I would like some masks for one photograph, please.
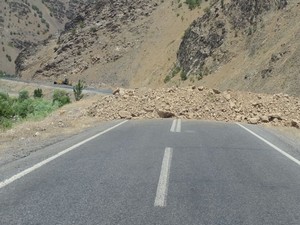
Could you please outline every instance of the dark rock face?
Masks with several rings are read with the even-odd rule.
[[[36,52],[37,48],[37,44],[33,43],[31,43],[31,45],[26,48],[22,50],[18,56],[15,61],[15,70],[17,75],[21,74],[20,73],[20,71],[24,70],[26,66],[25,66],[26,64],[24,63],[27,58],[28,57],[32,55]]]
[[[287,4],[287,0],[233,0],[223,7],[218,2],[203,16],[194,21],[186,32],[181,43],[177,56],[179,66],[180,66],[187,75],[192,74],[202,74],[203,68],[210,70],[209,65],[206,65],[206,61],[211,58],[215,59],[217,58],[222,59],[217,62],[220,64],[224,61],[226,61],[226,55],[231,49],[220,49],[227,40],[227,34],[231,31],[241,31],[256,25],[261,19],[262,14],[270,10],[276,10],[283,9]]]
[[[20,50],[23,50],[25,48],[32,47],[33,43],[34,42],[26,41],[27,40],[23,41],[18,39],[13,38],[12,41],[14,47]]]
[[[70,31],[70,30],[74,29],[77,25],[79,23],[84,21],[84,17],[80,15],[78,15],[74,18],[69,22],[68,21],[65,25],[65,29],[64,32]]]
[[[287,1],[285,0],[232,0],[225,12],[226,15],[230,18],[230,22],[233,26],[235,28],[246,28],[249,24],[253,24],[257,22],[259,18],[258,17],[263,13],[267,11],[274,10],[278,9],[278,10],[282,9],[287,5]]]
[[[212,52],[223,44],[226,34],[225,23],[221,21],[217,21],[211,25],[209,29],[204,25],[209,21],[210,17],[207,15],[200,18],[193,22],[189,29],[186,33],[180,46],[178,53],[178,58],[181,66],[186,73],[192,72],[196,72],[201,69],[204,65],[205,59],[212,55]]]

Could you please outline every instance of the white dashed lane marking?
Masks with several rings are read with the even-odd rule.
[[[177,132],[177,133],[181,132],[181,119],[174,119],[171,127],[170,132]]]
[[[173,149],[169,147],[168,146],[165,150],[165,151],[162,163],[161,171],[157,188],[156,196],[154,204],[155,207],[165,207],[166,205],[167,196],[168,192],[169,178],[171,163],[173,151]]]

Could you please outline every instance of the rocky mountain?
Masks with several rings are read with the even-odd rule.
[[[100,68],[104,66],[109,67],[111,63],[115,62],[127,53],[135,48],[141,41],[143,30],[146,30],[146,19],[155,9],[158,5],[156,0],[141,1],[137,0],[130,1],[124,0],[116,1],[100,0],[89,4],[88,4],[79,11],[78,15],[69,22],[65,24],[65,29],[58,39],[49,40],[46,47],[40,45],[33,49],[23,52],[17,60],[17,73],[21,76],[27,79],[37,78],[38,79],[48,78],[53,79],[66,75],[74,79],[81,76],[97,80],[97,76],[94,75],[95,71],[91,72],[90,69]],[[110,83],[116,82],[121,83],[125,83],[129,81],[125,80],[118,80],[115,74],[104,74],[103,81]],[[40,57],[40,62],[36,65],[33,59],[37,56]],[[39,56],[39,53],[45,52],[45,48],[49,54]]]
[[[59,38],[49,39],[47,44],[28,49],[21,53],[17,60],[16,72],[23,79],[40,79],[53,81],[67,76],[71,81],[75,82],[79,79],[83,79],[87,84],[97,86],[105,84],[111,85],[132,86],[148,85],[155,80],[156,84],[162,84],[161,79],[170,69],[173,65],[182,34],[191,21],[195,19],[201,13],[200,9],[191,12],[186,4],[183,4],[183,0],[178,1],[168,0],[164,1],[158,0],[134,0],[130,1],[124,0],[117,1],[97,0],[81,8],[78,13],[70,22],[66,23],[65,28]]]
[[[179,66],[187,77],[191,79],[200,80],[199,83],[224,89],[229,88],[271,93],[280,92],[284,92],[295,95],[300,95],[299,64],[300,50],[299,39],[300,27],[297,22],[300,18],[299,10],[300,4],[298,1],[274,0],[233,0],[226,3],[223,1],[214,1],[206,11],[205,15],[195,20],[187,30],[184,36],[179,49],[177,57]]]
[[[55,35],[62,31],[64,27],[64,24],[75,16],[77,11],[84,2],[89,0],[80,1],[74,0],[4,0],[0,2],[0,37],[1,41],[0,62],[0,70],[10,74],[15,74],[15,66],[14,62],[19,53],[25,48],[33,46],[38,43],[46,39],[50,36]]]
[[[147,86],[156,87],[165,85],[172,86],[181,86],[193,83],[223,90],[230,89],[272,93],[283,92],[300,96],[300,81],[299,72],[300,44],[299,40],[300,24],[295,22],[300,20],[299,2],[295,0],[228,0],[218,0],[202,1],[200,7],[190,7],[182,0],[151,0],[113,1],[103,0],[87,1],[86,4],[76,5],[74,0],[69,9],[78,9],[77,13],[66,13],[66,17],[72,19],[64,25],[64,30],[59,37],[54,37],[33,48],[28,48],[21,52],[16,61],[16,72],[21,78],[26,80],[35,79],[53,81],[67,76],[73,83],[82,78],[88,85],[95,86],[110,85],[115,86],[136,87]]]

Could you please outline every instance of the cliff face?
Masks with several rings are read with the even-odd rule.
[[[184,72],[188,74],[197,74],[201,76],[208,71],[214,71],[221,63],[226,63],[230,55],[230,48],[228,48],[228,43],[234,39],[233,33],[236,37],[240,33],[245,36],[248,35],[251,29],[255,29],[260,24],[263,14],[271,10],[279,10],[284,8],[287,4],[286,0],[273,1],[267,0],[233,0],[228,4],[222,5],[221,1],[216,1],[210,8],[206,10],[206,14],[193,22],[186,32],[184,36],[178,52],[178,61]],[[208,62],[210,61],[214,61],[214,63]]]
[[[195,80],[200,84],[221,89],[245,90],[249,91],[273,93],[279,92],[283,92],[294,95],[300,96],[300,67],[299,63],[300,55],[300,24],[295,21],[300,21],[300,3],[296,0],[291,0],[287,2],[286,0],[263,0],[259,1],[251,0],[232,0],[223,5],[221,1],[216,1],[209,9],[205,9],[206,14],[193,22],[186,32],[181,43],[177,56],[177,62],[189,79],[187,80]]]

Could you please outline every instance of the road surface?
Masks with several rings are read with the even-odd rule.
[[[5,77],[7,78],[0,78],[1,80],[19,83],[28,84],[36,86],[40,88],[41,87],[58,89],[71,90],[71,91],[73,90],[73,86],[60,84],[55,84],[47,82],[37,81],[30,81],[22,80],[15,78],[9,78]],[[94,88],[86,87],[83,91],[84,94],[89,93],[99,94],[108,95],[112,94],[113,91],[110,89],[103,89],[105,88],[98,89]]]
[[[170,119],[169,120],[133,121],[118,121],[107,123],[90,133],[88,132],[69,139],[32,154],[28,157],[0,167],[0,224],[6,225],[15,224],[29,225],[46,224],[106,225],[110,224],[143,225],[151,224],[168,225],[300,225],[300,152],[262,128],[248,125]]]

